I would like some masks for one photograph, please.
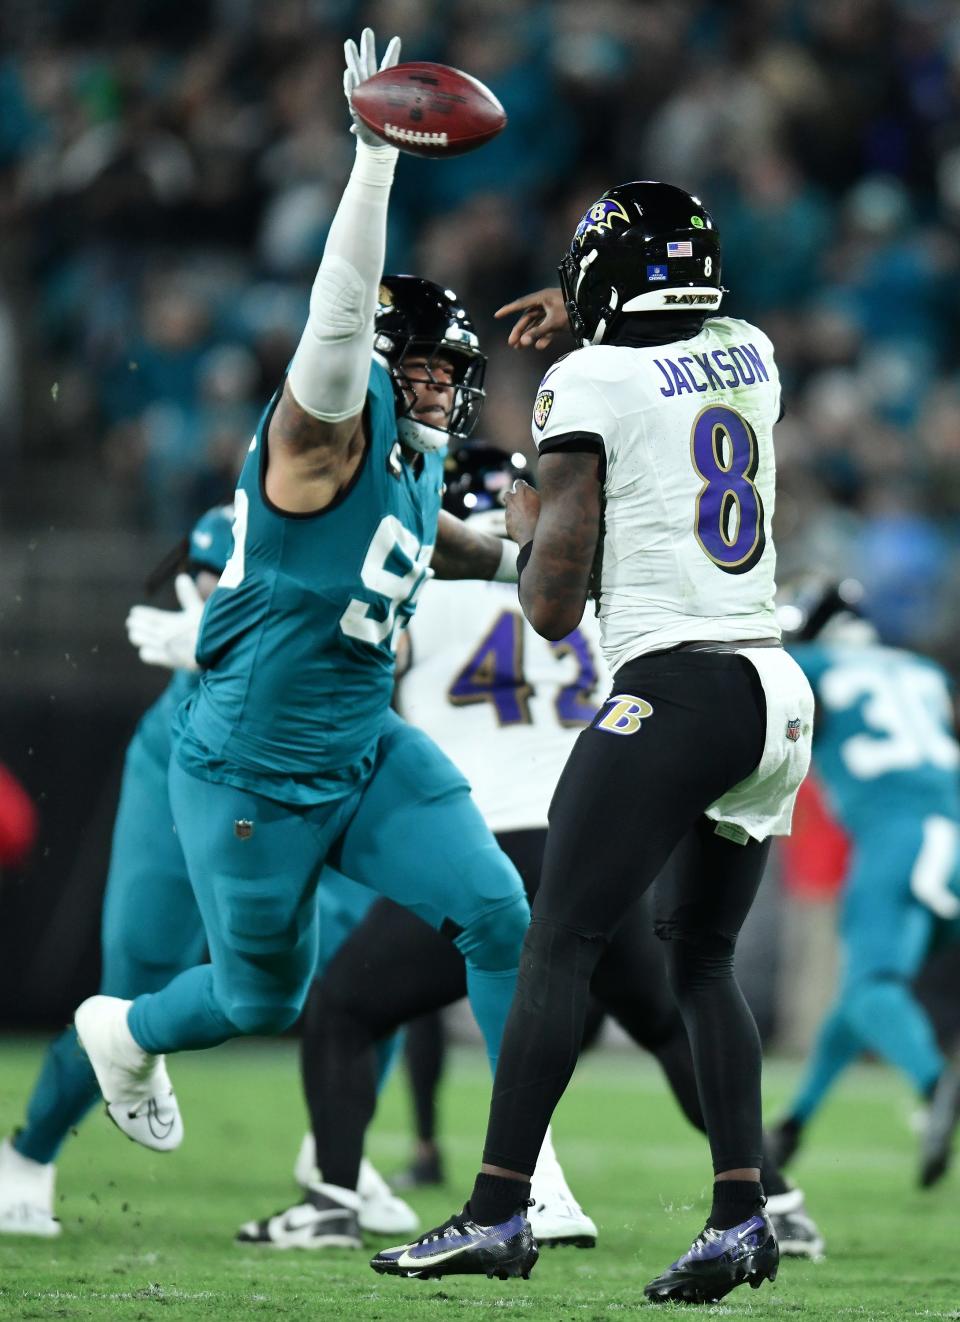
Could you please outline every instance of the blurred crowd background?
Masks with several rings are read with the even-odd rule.
[[[630,178],[664,178],[700,195],[716,217],[724,244],[725,312],[757,321],[776,343],[787,413],[777,432],[780,482],[776,527],[782,572],[822,567],[863,581],[867,608],[887,641],[921,647],[960,668],[960,9],[949,0],[446,0],[190,0],[1,0],[0,15],[0,588],[2,746],[61,828],[40,850],[51,877],[75,865],[92,821],[112,816],[109,773],[134,711],[161,681],[134,664],[123,637],[123,616],[155,559],[209,505],[227,497],[259,412],[273,391],[304,324],[308,293],[354,149],[342,96],[342,41],[370,23],[381,41],[400,33],[406,58],[438,60],[466,69],[489,85],[507,108],[509,129],[480,153],[441,163],[402,157],[392,203],[388,269],[424,274],[458,290],[478,324],[491,360],[481,434],[507,450],[530,450],[529,410],[546,356],[508,351],[497,305],[555,279],[555,267],[581,213],[606,187]]]

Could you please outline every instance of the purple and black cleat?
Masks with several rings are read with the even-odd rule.
[[[521,1210],[507,1221],[484,1227],[470,1219],[466,1207],[463,1212],[410,1243],[381,1251],[371,1260],[370,1265],[377,1273],[434,1280],[452,1274],[480,1274],[491,1278],[528,1277],[539,1255],[529,1222]]]
[[[763,1281],[776,1279],[779,1261],[779,1249],[771,1223],[765,1214],[757,1214],[736,1226],[721,1231],[706,1226],[686,1253],[646,1286],[644,1292],[648,1300],[655,1303],[668,1302],[706,1303],[719,1301],[737,1286],[747,1282],[754,1288],[759,1288]]]

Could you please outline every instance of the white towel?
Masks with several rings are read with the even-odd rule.
[[[797,662],[782,648],[745,648],[737,650],[756,668],[765,695],[767,712],[766,738],[761,759],[756,770],[707,809],[707,816],[718,822],[718,833],[746,844],[746,835],[760,841],[772,835],[789,835],[796,795],[810,765],[814,709],[814,696],[808,681]]]

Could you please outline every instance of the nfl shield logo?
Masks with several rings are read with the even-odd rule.
[[[249,839],[252,835],[254,830],[254,823],[248,819],[238,819],[234,821],[234,833],[237,838],[243,840]]]
[[[788,740],[795,743],[799,740],[801,732],[801,721],[799,717],[794,719],[788,719],[785,732]]]
[[[534,423],[539,430],[544,430],[554,399],[554,392],[548,389],[540,392],[536,398],[533,415]]]

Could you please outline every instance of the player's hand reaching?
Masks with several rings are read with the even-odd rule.
[[[559,288],[544,288],[519,298],[499,308],[494,314],[497,319],[520,313],[508,336],[508,344],[515,348],[534,347],[541,350],[548,347],[557,333],[569,330],[569,322],[562,294]]]
[[[362,31],[359,47],[351,38],[344,43],[346,66],[343,83],[352,121],[351,131],[361,141],[370,147],[381,149],[385,146],[384,141],[366,128],[353,110],[352,95],[356,87],[378,72],[375,49],[375,37],[372,29],[366,28]],[[401,39],[395,35],[389,42],[379,66],[379,70],[390,68],[399,62]]]
[[[175,578],[175,589],[181,610],[166,610],[140,605],[133,607],[127,616],[126,625],[129,640],[138,650],[141,660],[145,663],[175,669],[198,670],[195,654],[200,623],[205,603],[196,584],[190,574],[182,573]]]
[[[536,490],[522,479],[517,479],[510,490],[504,494],[504,502],[506,509],[506,528],[508,537],[521,548],[533,539],[540,512],[540,498]]]

